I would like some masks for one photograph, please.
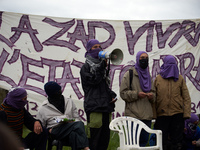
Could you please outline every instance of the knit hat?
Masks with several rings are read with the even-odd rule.
[[[90,49],[96,44],[100,44],[98,40],[94,39],[90,39],[92,40],[89,40],[86,46],[87,53],[86,51],[85,56],[86,57],[88,55],[92,56],[93,58],[98,59],[98,56],[99,52],[103,49],[99,48],[92,50]]]
[[[89,50],[96,44],[100,44],[98,40],[94,39],[90,39],[92,40],[89,40],[86,46],[87,51],[91,51]]]
[[[47,82],[44,86],[45,91],[48,96],[50,97],[54,95],[55,95],[61,91],[61,86],[55,82],[54,81],[51,81]]]

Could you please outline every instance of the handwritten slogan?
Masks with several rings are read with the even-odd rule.
[[[112,52],[116,48],[122,49],[124,57],[122,63],[118,65],[111,64],[110,76],[111,78],[111,87],[118,95],[118,100],[116,103],[116,108],[113,114],[113,118],[123,115],[124,109],[124,101],[120,98],[119,91],[119,87],[124,74],[135,62],[135,58],[138,51],[142,50],[147,52],[150,58],[149,69],[153,80],[159,72],[165,55],[174,55],[177,61],[180,73],[183,75],[189,90],[192,102],[192,112],[199,113],[200,111],[200,23],[200,19],[186,20],[146,20],[142,21],[136,20],[121,21],[117,20],[95,20],[41,16],[4,12],[0,12],[0,87],[8,90],[14,86],[20,86],[25,88],[28,93],[28,103],[26,107],[34,116],[37,112],[38,108],[44,100],[47,100],[44,90],[44,84],[49,81],[55,81],[61,85],[64,96],[72,98],[77,106],[80,115],[83,121],[86,121],[83,107],[84,95],[81,85],[80,73],[80,69],[85,61],[86,44],[89,39],[98,39],[101,43],[103,50]]]

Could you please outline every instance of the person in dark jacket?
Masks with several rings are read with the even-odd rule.
[[[45,150],[46,148],[47,139],[48,133],[46,129],[41,125],[40,121],[35,119],[24,107],[27,103],[27,93],[25,89],[21,87],[15,87],[10,90],[3,102],[0,106],[0,121],[10,128],[18,138],[19,141],[24,144],[23,147],[31,149],[35,148],[37,150]],[[23,125],[25,125],[28,129],[32,131],[24,138],[22,138],[23,132]]]
[[[82,86],[84,93],[84,109],[86,113],[87,119],[87,133],[89,140],[89,146],[91,150],[106,150],[108,146],[110,138],[110,132],[109,125],[111,118],[111,114],[114,110],[115,106],[115,101],[117,100],[116,93],[112,91],[109,87],[109,77],[107,71],[107,60],[104,60],[98,57],[99,52],[102,51],[101,45],[100,45],[99,41],[95,39],[90,39],[92,40],[89,40],[86,47],[87,51],[85,55],[86,59],[85,63],[82,67],[80,73],[82,82]]]

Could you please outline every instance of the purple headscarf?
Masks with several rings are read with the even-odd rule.
[[[94,50],[91,50],[92,47],[96,44],[100,44],[100,42],[99,41],[95,39],[90,39],[92,40],[89,40],[86,46],[87,53],[86,51],[85,56],[86,57],[88,55],[92,56],[94,58],[98,59],[98,53],[103,49],[98,48]]]
[[[27,93],[25,89],[20,87],[16,87],[16,88],[11,89],[4,100],[5,103],[17,109],[23,109],[26,104],[27,104],[27,100],[23,100],[21,99],[27,96]]]
[[[190,118],[186,120],[185,121],[185,128],[188,130],[185,131],[185,135],[187,138],[191,138],[194,134],[196,131],[196,126],[198,126],[193,123],[200,120],[199,119],[199,118],[196,114],[192,113],[191,114],[191,118]]]
[[[141,88],[143,92],[149,92],[151,89],[151,79],[150,74],[148,68],[148,67],[145,69],[141,68],[139,62],[139,61],[141,54],[145,53],[148,54],[144,51],[139,51],[136,56],[136,60],[135,69],[137,70],[139,78]]]
[[[179,77],[179,72],[178,67],[176,63],[176,61],[174,57],[175,56],[169,55],[165,57],[163,61],[164,62],[162,66],[161,67],[160,75],[165,79],[166,78],[172,78],[170,77],[174,78],[174,81],[177,81]]]

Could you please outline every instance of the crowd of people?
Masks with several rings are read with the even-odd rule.
[[[87,120],[86,128],[80,118],[75,104],[72,99],[67,98],[63,95],[61,86],[55,81],[50,81],[44,84],[44,90],[46,93],[47,97],[39,108],[35,118],[23,107],[27,104],[27,91],[22,87],[17,87],[11,88],[0,106],[0,147],[4,149],[11,149],[21,150],[26,149],[45,150],[47,141],[49,137],[61,141],[63,145],[67,145],[71,146],[72,150],[107,150],[110,139],[110,133],[109,124],[111,120],[111,115],[115,110],[115,103],[117,100],[117,94],[110,89],[109,64],[107,59],[99,58],[99,52],[103,50],[99,41],[95,39],[90,39],[86,45],[85,62],[80,71],[81,82],[84,94],[84,102],[83,104]],[[139,51],[136,56],[136,63],[125,73],[121,82],[119,93],[121,98],[125,103],[125,116],[135,117],[145,123],[149,127],[151,127],[153,118],[155,119],[154,128],[162,131],[163,150],[195,150],[200,148],[200,129],[198,125],[199,121],[199,117],[195,114],[191,112],[191,101],[189,92],[183,77],[179,72],[175,57],[171,55],[165,56],[159,73],[153,81],[149,71],[149,57],[146,51]],[[142,130],[140,138],[140,146],[146,146],[148,142],[155,144],[153,141],[149,142],[149,135],[146,131]],[[25,137],[23,137],[23,126],[26,126],[31,132]],[[2,136],[7,137],[12,137],[10,141],[3,142]]]

